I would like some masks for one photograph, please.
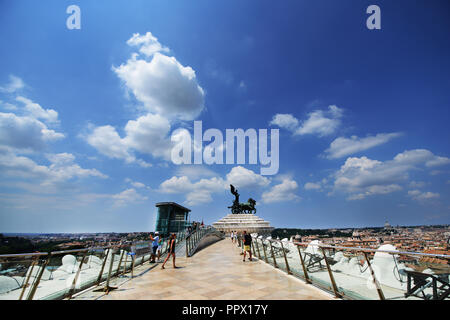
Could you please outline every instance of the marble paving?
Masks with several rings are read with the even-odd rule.
[[[156,265],[153,269],[124,283],[116,290],[96,298],[103,300],[156,300],[160,299],[167,300],[182,300],[186,299],[197,300],[322,300],[334,299],[333,296],[321,290],[254,258],[253,261],[242,261],[241,250],[227,238],[212,245],[196,253],[193,257],[187,258],[183,256],[177,257],[176,264],[179,268],[173,269],[171,259],[166,263],[165,270],[161,269],[161,264]]]

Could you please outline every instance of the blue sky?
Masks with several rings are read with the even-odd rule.
[[[226,215],[233,198],[228,189],[230,182],[238,187],[242,201],[253,196],[257,201],[257,213],[276,227],[314,228],[380,226],[388,219],[393,225],[448,224],[450,220],[449,108],[450,104],[450,9],[447,1],[282,1],[213,1],[55,1],[41,2],[20,0],[0,2],[0,232],[70,232],[147,231],[153,229],[156,211],[154,204],[161,201],[175,201],[192,209],[192,219],[212,223]],[[192,130],[194,120],[202,120],[204,129],[280,129],[280,166],[277,176],[260,176],[260,165],[211,165],[177,166],[170,161],[171,133],[180,128]],[[81,8],[81,30],[68,30],[66,8],[74,3]],[[381,30],[368,30],[366,8],[375,3],[381,8]]]

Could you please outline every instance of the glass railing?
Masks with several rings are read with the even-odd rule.
[[[317,240],[306,243],[294,242],[286,240],[277,240],[260,237],[253,237],[252,251],[255,256],[271,265],[329,292],[340,298],[349,299],[386,299],[393,300],[416,299],[437,300],[450,299],[450,255],[398,251],[394,246],[388,244],[382,246],[378,249],[370,249],[354,247],[342,247],[324,244]]]
[[[0,255],[0,300],[50,300],[70,298],[75,294],[88,288],[97,286],[96,291],[108,292],[121,283],[133,277],[135,268],[150,260],[152,243],[148,241],[140,241],[132,244],[61,251],[46,253],[35,253]],[[168,239],[164,239],[161,244],[161,258],[168,252]],[[179,232],[177,236],[177,242],[184,241],[184,232]]]
[[[215,234],[219,237],[223,238],[223,234],[214,228],[210,226],[207,226],[194,230],[189,233],[187,233],[185,238],[186,240],[185,246],[186,252],[186,257],[189,257],[193,255],[197,249],[199,245],[201,240],[206,236],[211,234]]]

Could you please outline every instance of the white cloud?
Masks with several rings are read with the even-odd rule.
[[[208,203],[212,202],[212,198],[211,193],[207,192],[191,192],[186,195],[186,204],[192,206]]]
[[[211,202],[212,198],[211,194],[225,190],[227,187],[227,183],[223,179],[216,177],[209,179],[202,179],[197,182],[193,183],[190,180],[187,176],[177,177],[175,176],[161,183],[160,187],[160,191],[164,193],[177,194],[186,194],[186,203],[189,205],[194,205],[206,203]]]
[[[4,146],[15,149],[24,150],[40,150],[44,148],[48,142],[55,141],[64,138],[64,134],[60,133],[48,128],[45,124],[38,120],[27,116],[18,116],[12,113],[0,113],[0,146]]]
[[[329,159],[333,159],[346,156],[362,151],[366,150],[385,143],[394,138],[401,136],[401,133],[381,133],[374,136],[368,136],[364,138],[358,138],[357,136],[353,136],[350,138],[340,137],[336,139],[331,143],[329,148],[324,152],[328,154],[327,156]]]
[[[262,199],[263,203],[271,203],[289,201],[299,201],[301,198],[295,193],[298,188],[296,181],[288,179],[284,179],[281,183],[274,186],[268,191],[262,194]]]
[[[145,35],[141,35],[138,33],[133,34],[132,38],[127,41],[128,46],[135,46],[140,47],[138,51],[148,56],[150,56],[157,52],[170,52],[169,48],[162,46],[159,42],[157,38],[153,36],[151,32],[147,32]]]
[[[428,150],[424,149],[414,149],[416,150],[405,151],[397,155],[394,159],[395,161],[400,162],[405,164],[414,165],[418,164],[425,163],[426,167],[433,167],[448,164],[450,163],[450,159],[446,157],[437,156]]]
[[[25,84],[22,79],[16,76],[12,75],[10,75],[9,78],[9,83],[4,86],[0,86],[0,92],[10,93],[14,93],[14,92],[24,88]]]
[[[425,186],[426,184],[425,182],[421,181],[412,181],[409,183],[409,187],[414,188],[421,188]]]
[[[208,179],[204,178],[194,182],[187,176],[175,176],[161,183],[159,190],[164,193],[175,194],[186,194],[186,203],[189,205],[194,205],[203,203],[212,202],[212,193],[219,193],[229,189],[229,185],[232,184],[237,188],[241,188],[252,189],[266,187],[271,183],[269,179],[241,166],[238,166],[231,169],[227,175],[225,181],[223,178],[214,176]],[[195,174],[191,176],[196,177],[196,173]]]
[[[115,128],[109,125],[96,127],[86,138],[87,142],[92,146],[97,149],[100,153],[108,157],[112,158],[123,159],[129,163],[135,161],[135,157],[129,153],[128,148],[124,140],[120,137]]]
[[[232,168],[232,169],[227,175],[227,181],[232,184],[237,188],[253,188],[262,187],[266,186],[270,184],[270,180],[269,179],[241,166],[237,166]]]
[[[309,114],[307,120],[303,121],[299,128],[295,131],[294,135],[316,134],[319,136],[325,136],[334,133],[341,123],[341,119],[343,110],[334,105],[330,105],[327,111],[317,110]]]
[[[141,102],[151,112],[159,114],[167,118],[178,118],[184,120],[191,120],[197,117],[204,108],[204,91],[198,84],[194,70],[190,66],[185,67],[179,63],[175,57],[169,57],[161,53],[164,49],[154,36],[149,32],[144,36],[135,33],[127,43],[132,46],[141,46],[140,51],[151,57],[150,61],[139,59],[136,53],[124,64],[117,67],[113,67],[113,70],[124,83],[127,89],[131,91],[139,102]]]
[[[117,194],[112,195],[111,197],[114,201],[114,206],[118,207],[119,206],[123,206],[127,204],[139,202],[143,201],[148,200],[148,197],[140,194],[133,188],[131,188],[123,191]]]
[[[74,179],[78,179],[90,177],[107,178],[107,176],[95,169],[84,169],[74,162],[75,158],[72,154],[67,153],[53,154],[48,154],[47,158],[50,162],[50,166],[40,165],[28,157],[16,155],[10,152],[0,153],[0,166],[2,175],[9,176],[19,179],[34,179],[40,186],[50,186],[61,182],[65,182]]]
[[[307,182],[306,184],[305,182],[304,188],[307,190],[319,190],[321,189],[321,185],[322,184],[318,183]]]
[[[300,123],[300,121],[291,114],[276,114],[270,122],[271,125],[276,125],[290,131],[295,135],[299,135],[314,134],[320,137],[329,135],[334,133],[340,125],[343,112],[343,109],[331,104],[326,111],[322,110],[316,110],[308,114],[308,118]]]
[[[408,192],[408,196],[409,196],[415,200],[422,202],[429,200],[436,199],[440,197],[440,194],[431,192],[423,192],[419,190],[411,190],[409,191]]]
[[[217,175],[215,172],[201,165],[180,165],[176,171],[176,175],[181,176],[186,176],[191,179],[195,179],[207,177],[212,177]]]
[[[167,119],[159,115],[148,114],[137,119],[128,121],[124,129],[126,135],[122,139],[114,127],[107,125],[94,128],[90,133],[85,136],[87,142],[101,153],[111,158],[122,159],[129,163],[135,162],[144,167],[152,166],[141,159],[137,159],[134,154],[136,151],[141,153],[150,155],[156,158],[170,159],[170,153],[172,145],[168,135],[170,131],[170,125]]]
[[[275,125],[279,127],[290,131],[295,132],[299,125],[299,121],[291,114],[276,114],[272,119],[269,125]]]
[[[145,188],[146,186],[146,185],[140,182],[131,182],[131,185],[135,187],[136,188]]]
[[[45,109],[41,107],[38,103],[36,103],[29,99],[21,96],[19,96],[15,99],[20,102],[22,102],[25,106],[24,110],[25,108],[26,113],[36,119],[40,119],[48,123],[57,123],[59,122],[58,117],[58,112],[52,109]]]
[[[447,162],[445,157],[439,157],[427,150],[421,149],[416,149],[403,152],[395,156],[393,160],[384,161],[372,160],[365,157],[358,158],[352,157],[348,158],[345,163],[335,175],[334,188],[335,191],[341,191],[350,194],[348,200],[362,199],[368,196],[376,194],[386,194],[403,189],[400,185],[408,181],[410,172],[418,169],[420,166],[429,167],[430,163],[435,166],[437,162],[442,165]]]
[[[155,157],[160,157],[169,161],[170,158],[171,142],[168,136],[171,128],[169,121],[160,115],[148,114],[140,117],[136,120],[129,120],[125,127],[126,137],[123,139],[127,147],[138,151],[142,153],[151,155]]]

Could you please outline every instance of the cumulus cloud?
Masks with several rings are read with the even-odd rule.
[[[245,168],[241,166],[237,166],[232,168],[232,169],[226,176],[229,183],[234,185],[237,188],[249,188],[262,187],[266,186],[270,184],[270,180],[262,175],[257,174],[253,171]]]
[[[419,190],[412,190],[408,191],[408,196],[412,197],[411,198],[420,202],[424,202],[428,200],[436,199],[440,197],[440,194],[431,192],[423,192]]]
[[[120,137],[115,128],[109,125],[96,127],[86,138],[87,142],[92,146],[97,149],[100,153],[108,157],[112,158],[123,159],[127,162],[131,162],[135,161],[135,157],[129,153],[128,149],[124,140]]]
[[[299,121],[291,114],[276,114],[272,119],[270,123],[268,124],[273,125],[275,125],[281,128],[294,132],[298,129],[299,125]]]
[[[325,152],[330,160],[331,159],[339,158],[353,154],[362,151],[367,150],[376,146],[386,143],[392,139],[401,136],[401,133],[381,133],[374,136],[368,136],[364,138],[360,138],[356,136],[352,136],[351,138],[340,137],[336,139],[331,143],[329,148]]]
[[[127,204],[139,202],[143,201],[148,200],[148,196],[144,196],[137,192],[134,188],[130,188],[123,191],[117,194],[111,195],[111,197],[114,201],[114,206],[118,207],[123,206]]]
[[[134,46],[139,47],[139,52],[147,56],[150,56],[158,52],[170,52],[169,48],[162,46],[159,42],[157,38],[153,36],[151,32],[148,32],[144,35],[140,35],[139,33],[135,33],[126,43],[130,46]]]
[[[276,125],[290,131],[295,135],[305,135],[310,134],[317,135],[320,137],[326,136],[334,133],[340,125],[343,112],[344,110],[334,105],[330,105],[327,110],[316,110],[308,114],[307,119],[301,122],[291,114],[276,114],[270,122],[271,125]]]
[[[448,158],[437,156],[427,150],[420,149],[405,151],[396,155],[393,160],[389,160],[384,162],[363,157],[359,158],[355,157],[351,157],[346,160],[345,164],[341,166],[340,170],[335,173],[334,190],[341,191],[350,194],[348,200],[358,200],[376,194],[386,194],[403,189],[401,185],[408,181],[410,172],[421,167],[428,167],[440,164],[441,165],[448,163]]]
[[[18,116],[12,113],[0,113],[0,146],[1,146],[24,151],[25,150],[31,151],[42,150],[48,142],[55,141],[64,138],[64,134],[60,133],[48,128],[45,124],[38,120],[28,116]]]
[[[320,190],[321,188],[321,184],[319,183],[306,182],[304,186],[305,190]]]
[[[24,88],[25,84],[22,79],[16,76],[12,75],[10,75],[9,78],[9,83],[8,83],[4,86],[0,86],[0,92],[10,93],[14,93],[14,92]]]
[[[216,176],[217,174],[213,171],[204,166],[200,165],[180,165],[177,169],[176,175],[181,176],[186,176],[190,178],[191,179],[196,179]]]
[[[134,54],[125,64],[122,64],[118,67],[113,67],[113,70],[124,83],[127,89],[131,91],[138,101],[140,102],[151,112],[159,114],[167,118],[176,118],[184,120],[191,120],[197,117],[204,108],[204,91],[197,82],[195,71],[189,66],[184,66],[175,58],[162,54],[162,52],[168,52],[168,49],[162,46],[152,34],[149,32],[143,36],[136,34],[126,42],[131,46],[135,46],[140,47],[139,51],[145,54],[150,60],[140,59],[138,54]]]
[[[212,200],[211,194],[217,192],[224,191],[227,187],[227,183],[223,179],[218,177],[214,177],[209,179],[202,179],[197,182],[193,183],[187,176],[177,177],[175,176],[161,183],[160,187],[160,191],[164,193],[177,194],[186,194],[186,203],[189,205],[196,205],[211,202]]]
[[[52,154],[48,154],[47,158],[51,164],[47,166],[38,164],[30,158],[23,156],[19,156],[10,152],[6,152],[4,153],[0,153],[0,166],[2,173],[2,175],[25,179],[32,179],[42,186],[47,186],[56,184],[61,182],[65,182],[74,179],[80,179],[90,177],[107,178],[106,175],[95,169],[86,169],[81,167],[76,163],[74,162],[75,158],[72,154],[66,153]]]
[[[159,190],[164,193],[177,194],[186,194],[186,203],[189,205],[194,205],[211,202],[212,200],[212,194],[223,192],[229,189],[229,185],[232,184],[237,188],[245,188],[249,189],[262,188],[267,186],[271,183],[269,179],[241,166],[233,167],[224,179],[220,177],[203,178],[193,183],[188,176],[175,176],[161,183]]]
[[[167,47],[161,45],[156,37],[149,32],[143,35],[136,33],[126,42],[129,46],[137,48],[137,50],[146,57],[142,58],[137,52],[125,63],[112,68],[116,75],[122,80],[126,87],[146,109],[147,114],[139,117],[135,120],[129,120],[124,128],[124,135],[119,134],[115,127],[108,125],[95,127],[91,132],[84,136],[87,142],[101,153],[111,158],[122,159],[128,163],[137,163],[144,167],[149,167],[151,164],[137,157],[136,153],[149,155],[169,161],[173,143],[170,139],[171,121],[182,120],[191,120],[197,117],[204,108],[204,91],[198,84],[195,72],[191,67],[181,65],[175,57],[170,57],[164,54],[170,51]]]
[[[274,186],[268,191],[262,194],[262,199],[263,203],[271,203],[287,201],[298,201],[301,199],[296,193],[298,186],[297,182],[291,179],[285,178],[281,183]]]
[[[58,112],[52,109],[45,109],[41,107],[38,103],[36,103],[29,99],[21,96],[17,96],[16,100],[23,103],[24,105],[25,112],[31,116],[36,119],[40,119],[48,123],[58,123]]]
[[[170,157],[171,143],[168,137],[171,127],[169,121],[160,115],[149,114],[140,117],[136,120],[129,120],[125,127],[126,136],[124,139],[125,144],[130,148],[138,151],[142,153],[151,155],[155,157],[160,157],[169,161]]]
[[[128,121],[124,129],[125,135],[122,139],[115,128],[109,125],[97,127],[93,130],[85,137],[87,142],[101,153],[111,158],[122,159],[129,163],[135,162],[144,167],[151,165],[141,159],[137,159],[134,154],[137,151],[141,153],[169,160],[172,143],[168,137],[170,130],[170,125],[167,119],[159,115],[152,114],[148,114],[137,119]]]

